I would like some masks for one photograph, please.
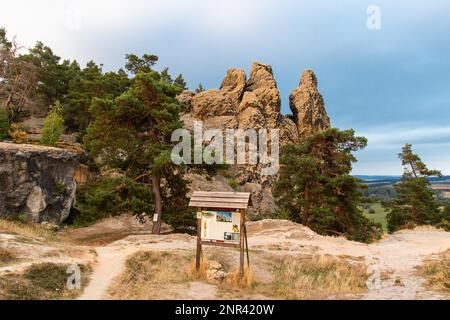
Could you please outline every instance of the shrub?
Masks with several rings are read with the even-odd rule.
[[[233,180],[230,180],[229,184],[232,189],[236,191],[238,187],[238,183],[235,179],[231,179]]]
[[[371,208],[368,210],[369,215],[370,214],[375,214],[376,213],[375,209]]]
[[[28,138],[28,137],[27,133],[23,130],[21,128],[18,124],[14,123],[10,125],[10,129],[8,133],[11,139],[16,143],[21,144],[27,142]]]
[[[292,220],[292,214],[289,209],[285,208],[279,208],[273,212],[272,217],[272,218],[276,219],[285,220]]]
[[[41,144],[49,146],[55,146],[59,138],[64,130],[64,119],[62,115],[62,108],[60,102],[56,101],[54,105],[50,107],[49,113],[47,115],[44,122],[43,130],[41,140]]]
[[[80,226],[87,225],[94,222],[99,219],[111,216],[119,215],[123,213],[131,213],[136,215],[140,215],[144,213],[151,214],[153,211],[153,206],[152,195],[150,189],[147,185],[138,184],[132,179],[125,177],[117,178],[104,178],[87,185],[80,187],[77,197],[76,209],[78,213],[74,219],[73,223]]]
[[[0,109],[0,141],[3,140],[8,137],[9,125],[9,121],[8,112],[4,109]]]

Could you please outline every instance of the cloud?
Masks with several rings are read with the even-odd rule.
[[[1,3],[0,26],[5,26],[11,35],[17,35],[19,42],[30,47],[40,39],[63,58],[77,59],[82,65],[91,59],[104,65],[104,70],[113,70],[123,66],[125,53],[152,53],[161,57],[157,67],[169,66],[172,74],[183,74],[192,89],[201,82],[205,88],[218,87],[228,67],[248,68],[254,59],[272,65],[282,98],[282,112],[289,113],[288,95],[297,85],[302,70],[309,67],[315,70],[319,80],[319,86],[334,126],[345,129],[351,127],[369,138],[369,147],[359,155],[358,170],[382,174],[387,171],[401,173],[396,156],[403,144],[411,142],[424,158],[449,169],[450,155],[448,144],[450,140],[448,122],[450,115],[450,42],[446,40],[450,24],[447,14],[450,8],[449,0],[431,0],[424,2],[405,0],[379,0],[375,2],[381,9],[381,30],[373,31],[366,29],[367,7],[375,3],[370,0],[347,0],[343,2],[294,0],[275,1],[263,0],[128,0],[39,0],[6,0]]]

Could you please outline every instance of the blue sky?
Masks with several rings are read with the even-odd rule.
[[[332,1],[205,0],[125,1],[86,0],[72,1],[50,0],[42,1],[7,0],[2,2],[0,13],[0,26],[4,26],[22,44],[30,46],[39,39],[51,47],[63,58],[78,59],[82,64],[91,59],[104,65],[104,70],[112,70],[122,67],[125,53],[153,53],[160,57],[159,67],[168,66],[173,74],[182,73],[191,88],[195,88],[200,81],[206,89],[218,87],[228,67],[238,67],[247,70],[255,59],[272,65],[282,96],[282,111],[289,114],[288,95],[298,84],[300,73],[306,68],[312,68],[318,76],[319,86],[334,126],[344,129],[352,128],[369,139],[369,147],[358,154],[359,161],[354,168],[355,174],[401,174],[402,169],[396,156],[404,143],[411,143],[429,165],[450,175],[450,18],[450,4],[448,0],[409,1],[403,0],[354,0]],[[381,30],[370,30],[365,23],[369,17],[366,11],[370,5],[377,5],[381,10]]]

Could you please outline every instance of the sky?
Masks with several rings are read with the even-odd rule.
[[[167,66],[173,75],[182,73],[190,88],[195,89],[200,82],[206,88],[217,88],[229,67],[242,68],[248,72],[252,61],[258,61],[272,65],[282,97],[282,113],[290,113],[288,98],[290,93],[298,84],[301,72],[307,68],[314,70],[333,126],[343,129],[354,128],[358,134],[369,138],[368,148],[357,153],[358,161],[354,167],[353,174],[401,175],[402,168],[397,156],[405,143],[411,143],[430,168],[439,169],[450,175],[450,52],[450,2],[446,0],[343,0],[339,1],[323,0],[306,1],[298,0],[145,0],[38,0],[3,0],[0,9],[0,26],[6,27],[9,36],[16,36],[19,43],[30,48],[38,39],[49,46],[63,59],[77,59],[82,65],[91,60],[103,64],[105,71],[115,70],[123,66],[125,53],[150,53],[160,56],[158,68]],[[372,11],[375,5],[378,11]]]

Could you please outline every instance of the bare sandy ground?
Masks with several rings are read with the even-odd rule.
[[[417,275],[416,267],[422,264],[425,259],[450,249],[450,233],[432,228],[424,227],[397,232],[369,245],[346,240],[345,238],[326,237],[318,235],[306,227],[288,221],[274,220],[264,220],[248,223],[249,241],[249,248],[273,255],[292,255],[293,258],[313,254],[324,254],[354,259],[365,262],[371,275],[366,293],[349,297],[356,299],[450,299],[449,294],[426,290],[424,279]],[[115,240],[114,230],[105,229],[106,222],[102,223],[97,231],[106,235],[110,243],[101,245],[93,244],[86,245],[82,239],[82,235],[91,240],[96,231],[95,226],[76,231],[76,236],[70,235],[83,245],[66,242],[51,244],[43,244],[38,241],[27,243],[18,240],[16,235],[0,234],[0,245],[16,250],[27,259],[11,266],[0,267],[0,276],[8,272],[19,272],[32,263],[39,262],[90,263],[93,267],[91,280],[80,299],[108,299],[108,290],[115,278],[124,271],[126,258],[140,250],[159,250],[163,251],[176,250],[195,250],[195,237],[183,234],[171,234],[158,236],[147,234],[145,229],[134,230],[130,228],[132,234],[127,236],[124,231],[130,224],[116,222],[112,225],[121,225],[115,229],[120,235],[119,240]],[[216,299],[216,288],[212,285],[200,282],[194,282],[183,288],[174,288],[184,299]]]

